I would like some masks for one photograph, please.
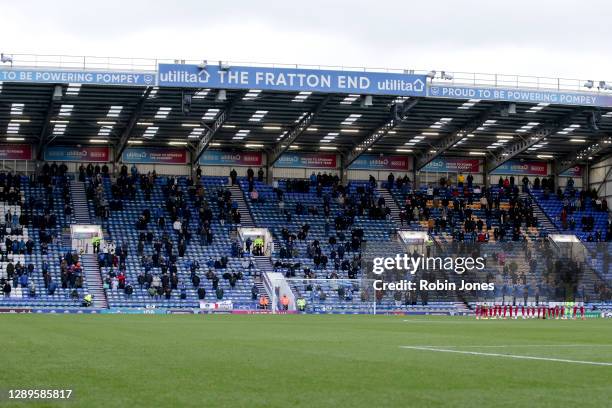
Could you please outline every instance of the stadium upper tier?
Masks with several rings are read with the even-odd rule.
[[[361,153],[406,153],[414,156],[417,170],[439,155],[467,155],[472,152],[486,156],[488,171],[513,158],[554,160],[556,175],[573,164],[603,155],[612,145],[609,135],[612,130],[612,93],[605,82],[493,74],[469,74],[422,70],[397,70],[276,64],[166,60],[4,54],[13,60],[0,65],[0,128],[6,126],[14,138],[38,146],[37,155],[43,157],[44,146],[67,144],[108,144],[115,147],[115,159],[120,156],[128,142],[154,146],[191,145],[194,161],[209,147],[235,150],[262,149],[269,153],[274,162],[290,145],[303,151],[335,150],[348,158],[343,164],[348,167]],[[310,75],[318,79],[310,84]]]

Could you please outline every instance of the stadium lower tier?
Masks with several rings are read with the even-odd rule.
[[[7,262],[32,265],[25,281],[0,275],[12,288],[0,300],[0,307],[49,308],[79,308],[85,294],[91,292],[100,281],[97,296],[104,297],[105,305],[112,309],[183,309],[267,311],[284,308],[280,294],[266,282],[265,276],[272,271],[283,275],[292,300],[290,311],[317,313],[472,313],[474,301],[507,304],[529,304],[549,301],[562,295],[550,272],[551,267],[536,256],[538,248],[530,248],[492,239],[479,249],[488,260],[487,267],[479,276],[450,274],[440,278],[461,287],[461,281],[493,283],[493,290],[471,290],[463,292],[440,290],[422,292],[375,290],[366,265],[371,257],[412,251],[398,237],[397,230],[424,231],[431,228],[428,220],[415,221],[405,226],[394,217],[412,193],[409,188],[387,190],[364,181],[352,182],[344,188],[311,185],[282,180],[271,186],[257,180],[237,179],[234,186],[227,177],[203,177],[197,182],[184,177],[172,178],[146,176],[127,176],[121,186],[116,179],[100,178],[68,183],[79,188],[65,197],[67,183],[57,178],[48,189],[23,177],[23,203],[12,210],[32,214],[20,237],[46,237],[45,242],[37,238],[31,254],[8,253],[0,268],[4,272]],[[104,232],[104,242],[98,264],[78,274],[73,281],[63,281],[60,266],[61,256],[73,249],[67,236],[69,226],[75,223],[73,214],[64,212],[64,206],[82,200],[90,224],[100,224]],[[586,304],[607,303],[611,299],[609,257],[596,243],[585,243],[589,258],[582,270],[579,284],[574,285],[571,296]],[[442,210],[439,203],[447,197],[468,201],[475,221],[489,218],[480,204],[481,195],[473,190],[458,194],[454,191],[437,189],[425,202],[430,218],[440,218]],[[240,232],[245,226],[265,229],[271,234],[270,251],[263,256],[253,256]],[[436,228],[430,232],[435,239],[433,253],[443,257],[453,253],[454,230]],[[521,226],[522,242],[538,244],[552,231],[538,223],[529,227]],[[539,192],[532,192],[533,200],[548,214],[555,213],[563,203],[555,197],[543,198]],[[33,216],[44,216],[51,207],[59,215],[53,226],[38,224]],[[504,196],[499,198],[498,207],[502,212],[509,209],[508,199]],[[484,223],[486,230],[502,227],[494,218]],[[595,229],[605,228],[602,214],[596,213]],[[55,283],[51,291],[42,269],[46,269]],[[579,216],[594,213],[589,204]],[[407,276],[408,281],[417,281],[420,276]],[[448,211],[455,211],[456,204],[451,201]],[[242,217],[232,216],[238,210]],[[500,192],[493,189],[493,198]]]

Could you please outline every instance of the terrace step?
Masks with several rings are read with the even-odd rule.
[[[108,308],[108,300],[103,286],[102,277],[97,257],[95,254],[85,254],[81,256],[81,262],[86,280],[88,291],[93,297],[93,306],[97,308]]]
[[[245,194],[241,188],[238,184],[228,186],[229,191],[232,193],[232,199],[236,201],[238,205],[238,209],[241,215],[241,227],[255,227],[256,225],[254,221],[249,207],[245,199]]]
[[[73,179],[70,182],[70,190],[73,204],[74,208],[74,216],[76,223],[81,224],[90,224],[91,222],[88,204],[85,187],[84,183]]]
[[[259,291],[260,296],[264,295],[270,303],[270,295],[263,282],[261,278],[264,274],[269,272],[273,272],[274,270],[272,263],[271,258],[266,256],[254,256],[254,260],[255,264],[260,272],[260,278],[256,279],[255,283]]]
[[[385,204],[390,210],[391,214],[391,218],[396,225],[400,229],[408,229],[408,226],[401,226],[401,222],[399,214],[400,214],[401,210],[399,205],[391,193],[388,188],[379,188],[378,191],[380,195],[385,199]]]

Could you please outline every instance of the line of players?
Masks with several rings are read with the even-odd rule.
[[[530,318],[545,319],[576,319],[578,318],[585,319],[585,308],[583,303],[569,302],[552,302],[548,304],[541,304],[515,305],[488,303],[480,303],[476,305],[475,313],[476,319],[501,319],[512,318],[516,319],[520,317],[524,319]]]

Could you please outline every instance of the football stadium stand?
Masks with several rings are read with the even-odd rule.
[[[257,313],[471,313],[481,303],[522,305],[571,300],[604,309],[611,298],[610,244],[612,232],[608,202],[612,190],[611,169],[612,95],[588,92],[566,82],[546,85],[535,78],[538,93],[523,98],[521,91],[532,89],[522,80],[496,76],[495,87],[515,96],[489,97],[486,78],[441,77],[412,71],[375,73],[316,69],[317,78],[361,77],[344,88],[271,85],[207,82],[227,71],[240,74],[245,67],[204,65],[181,61],[156,61],[153,67],[135,68],[123,76],[73,76],[94,71],[88,58],[79,67],[55,66],[60,78],[25,56],[13,55],[13,67],[0,67],[8,79],[0,83],[0,125],[24,138],[22,144],[1,144],[0,201],[0,308],[137,312],[160,310]],[[476,285],[466,290],[390,290],[376,288],[373,260],[403,253],[444,258],[483,257],[484,268],[463,272],[418,270],[411,274],[395,269],[384,278],[416,283],[434,278],[458,285],[463,283],[494,283],[494,291]],[[282,73],[278,68],[263,65],[248,68],[255,72]],[[29,70],[39,72],[38,80],[16,74]],[[306,72],[297,67],[285,70],[298,76]],[[118,68],[108,60],[108,74]],[[356,88],[365,82],[379,88]]]

